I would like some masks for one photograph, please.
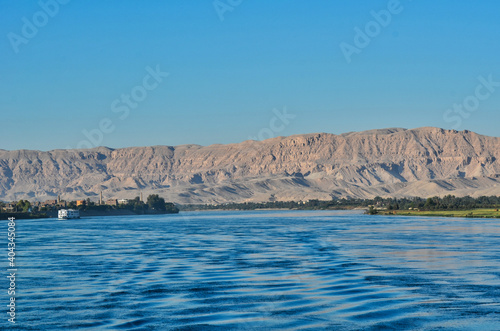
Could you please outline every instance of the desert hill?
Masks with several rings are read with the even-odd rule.
[[[90,198],[96,200],[101,190],[105,198],[134,198],[141,190],[145,195],[156,192],[170,201],[182,203],[211,203],[253,201],[327,199],[334,197],[415,196],[429,196],[451,194],[462,196],[500,195],[500,138],[480,135],[469,131],[458,131],[426,127],[411,130],[396,128],[347,133],[339,135],[324,133],[306,134],[274,138],[263,141],[247,141],[237,144],[202,146],[196,145],[139,147],[115,149],[103,147],[84,150],[54,150],[46,152],[27,150],[8,151],[0,150],[0,200],[8,201],[21,199],[40,200],[52,199],[59,194],[65,200]]]

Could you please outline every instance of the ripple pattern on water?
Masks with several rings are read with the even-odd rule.
[[[277,329],[298,330],[419,329],[467,330],[472,329],[497,330],[500,323],[500,223],[495,220],[432,219],[370,216],[349,212],[226,212],[136,217],[99,217],[71,221],[35,220],[17,221],[19,279],[18,306],[18,325],[26,329],[155,330],[261,330]]]

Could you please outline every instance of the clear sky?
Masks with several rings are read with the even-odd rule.
[[[161,1],[44,0],[38,1],[0,0],[0,91],[1,129],[0,149],[49,149],[101,145],[115,148],[128,146],[233,143],[272,136],[319,132],[340,133],[378,128],[431,126],[471,130],[485,135],[500,136],[500,2],[492,0],[476,1],[387,0],[351,1],[218,0],[194,1],[179,0]]]

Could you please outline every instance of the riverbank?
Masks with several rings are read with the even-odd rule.
[[[500,218],[500,213],[499,209],[471,209],[469,210],[441,210],[429,211],[407,210],[398,210],[382,211],[378,211],[378,214],[383,215],[415,216],[440,217],[480,218]]]
[[[18,212],[16,213],[0,213],[0,220],[9,220],[7,219],[13,217],[16,219],[32,219],[45,218],[50,217],[45,213],[41,213],[43,214],[37,213],[28,213]]]
[[[105,216],[116,216],[139,215],[156,215],[171,214],[175,214],[179,211],[160,211],[148,210],[144,212],[139,213],[133,211],[129,209],[107,209],[103,210],[95,209],[89,209],[85,210],[80,210],[80,217],[82,218],[86,217]],[[57,213],[55,213],[50,215],[50,217],[57,217]]]
[[[175,214],[179,211],[169,211],[161,212],[150,210],[142,213],[138,213],[128,209],[107,209],[105,210],[90,209],[86,210],[80,210],[80,217],[83,218],[87,217],[106,216],[116,216],[139,215],[152,215]],[[58,218],[58,210],[52,210],[42,213],[24,213],[20,212],[14,213],[0,213],[0,220],[6,220],[11,217],[13,217],[16,219],[29,219],[52,218]]]

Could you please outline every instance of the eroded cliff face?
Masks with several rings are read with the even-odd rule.
[[[238,144],[202,146],[195,145],[142,147],[114,149],[102,147],[86,150],[57,150],[46,152],[21,150],[17,151],[0,151],[0,199],[6,201],[21,199],[45,200],[61,194],[63,199],[81,199],[89,197],[95,200],[101,190],[106,198],[133,198],[141,191],[145,194],[157,193],[171,201],[183,203],[216,203],[234,201],[268,201],[270,197],[280,200],[328,199],[332,197],[427,196],[450,194],[479,196],[500,194],[500,138],[484,136],[468,131],[452,131],[435,128],[423,128],[408,130],[395,128],[337,135],[322,133],[279,137],[262,141],[246,141]]]

